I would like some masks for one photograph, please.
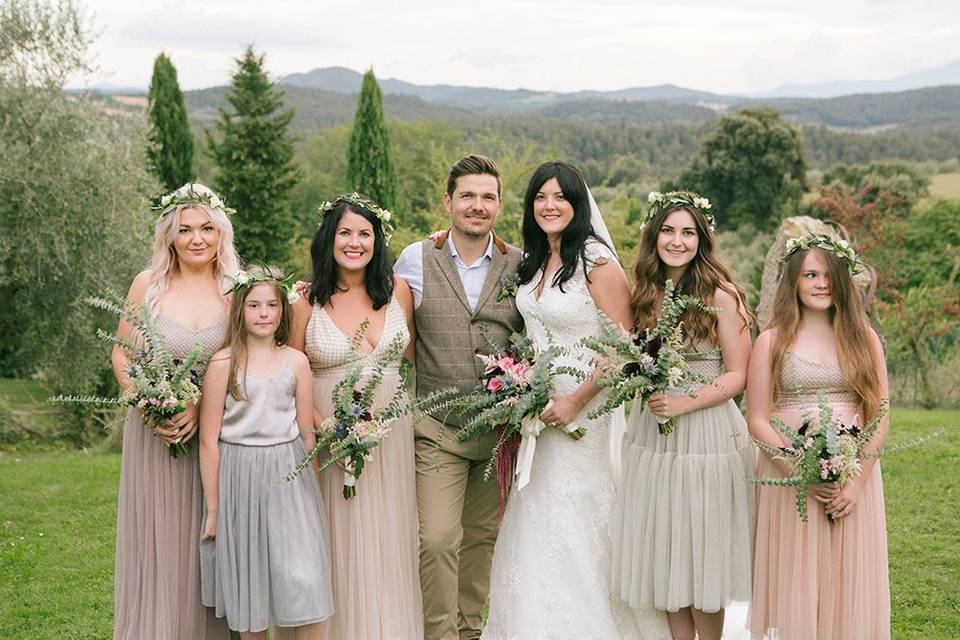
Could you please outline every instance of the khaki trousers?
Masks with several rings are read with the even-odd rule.
[[[488,434],[482,438],[463,443],[457,441],[455,428],[446,426],[429,416],[423,416],[415,428],[417,497],[420,535],[420,568],[426,640],[475,640],[481,635],[483,610],[488,594],[492,556],[498,528],[499,489],[495,476],[484,482],[483,475],[496,441],[496,434]]]

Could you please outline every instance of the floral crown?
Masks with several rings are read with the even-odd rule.
[[[714,217],[709,211],[712,207],[708,199],[700,196],[696,193],[684,191],[673,191],[665,193],[651,190],[648,197],[650,207],[646,217],[639,227],[642,232],[650,220],[663,210],[674,208],[692,207],[704,215],[711,231],[715,231],[716,221]]]
[[[283,275],[276,269],[262,267],[256,271],[241,270],[235,276],[225,275],[233,283],[227,293],[235,293],[260,283],[272,283],[277,285],[284,293],[289,304],[295,304],[301,297],[294,287],[293,282],[293,274]]]
[[[392,215],[391,211],[383,208],[370,199],[355,192],[347,194],[342,194],[338,196],[332,201],[324,201],[318,206],[318,211],[320,219],[318,227],[322,224],[325,216],[335,208],[339,203],[345,203],[364,208],[380,220],[384,236],[385,245],[389,245],[394,229],[390,222]]]
[[[847,240],[824,235],[816,234],[810,234],[797,238],[787,239],[785,255],[781,260],[786,261],[790,256],[799,251],[806,251],[814,247],[819,248],[847,261],[847,265],[851,276],[855,276],[864,271],[865,267]]]
[[[208,187],[200,183],[193,182],[185,184],[171,193],[164,195],[155,198],[151,209],[159,212],[160,218],[179,206],[191,204],[201,204],[220,211],[226,215],[231,215],[235,213],[235,209],[227,207],[218,195]]]

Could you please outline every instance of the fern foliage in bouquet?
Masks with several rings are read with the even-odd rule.
[[[592,419],[613,411],[626,402],[637,398],[643,407],[652,395],[671,389],[682,389],[687,391],[708,381],[690,369],[683,355],[684,338],[681,318],[688,309],[697,309],[706,313],[715,313],[716,309],[707,306],[698,298],[677,292],[672,281],[668,279],[665,283],[663,301],[656,325],[652,329],[634,334],[627,334],[604,315],[600,314],[601,336],[584,338],[583,345],[597,354],[593,365],[603,372],[596,382],[602,388],[609,390],[605,402],[587,415]],[[676,417],[658,419],[659,431],[664,436],[673,431],[677,423]]]

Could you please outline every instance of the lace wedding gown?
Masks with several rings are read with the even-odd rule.
[[[651,611],[635,612],[610,594],[611,530],[615,493],[609,441],[613,417],[609,414],[592,421],[585,416],[603,401],[603,393],[592,399],[577,417],[577,423],[588,430],[583,439],[577,442],[557,429],[547,428],[538,436],[529,484],[519,491],[513,486],[496,545],[491,578],[489,617],[482,640],[644,640],[670,637],[664,615]],[[584,336],[600,334],[597,308],[589,292],[582,268],[578,266],[575,275],[560,288],[546,285],[539,299],[535,296],[539,275],[518,289],[517,304],[534,347],[542,351],[552,342],[570,350],[556,362],[588,370],[593,353],[577,345]],[[605,246],[593,242],[587,246],[588,263],[601,259],[617,259]],[[557,394],[569,394],[580,384],[567,375],[555,379]]]

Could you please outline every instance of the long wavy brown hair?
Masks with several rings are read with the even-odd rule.
[[[283,278],[281,272],[273,267],[251,267],[246,270],[256,277],[270,276],[271,280],[256,282],[250,286],[242,287],[234,294],[230,310],[227,343],[230,348],[230,361],[227,391],[236,400],[246,401],[245,384],[238,381],[238,373],[243,372],[245,379],[248,357],[246,342],[248,334],[244,322],[244,307],[246,299],[256,285],[271,285],[281,304],[281,312],[277,328],[274,335],[275,344],[281,346],[286,344],[289,337],[292,319],[292,313],[286,294],[277,282]]]
[[[676,207],[656,213],[648,222],[640,238],[632,267],[634,282],[631,298],[634,327],[637,331],[655,326],[659,303],[667,276],[667,266],[660,260],[657,250],[657,237],[666,218],[672,213],[679,210],[687,211],[693,218],[699,240],[697,253],[675,285],[677,290],[698,298],[708,305],[713,305],[715,292],[719,288],[734,296],[745,328],[753,324],[755,318],[745,304],[746,297],[743,289],[733,281],[729,270],[714,253],[714,238],[704,215],[692,207]],[[689,309],[683,316],[683,323],[689,345],[694,345],[706,341],[717,344],[717,319],[716,315]]]
[[[880,382],[877,376],[875,357],[870,345],[870,328],[861,296],[849,273],[847,262],[842,258],[815,246],[806,251],[796,251],[786,259],[774,300],[773,313],[770,328],[776,330],[771,356],[772,398],[775,403],[780,398],[782,391],[781,377],[787,352],[794,343],[802,317],[802,305],[798,292],[804,258],[811,251],[819,252],[826,263],[832,306],[829,312],[836,340],[839,364],[845,382],[860,398],[866,422],[879,412],[883,400]]]

